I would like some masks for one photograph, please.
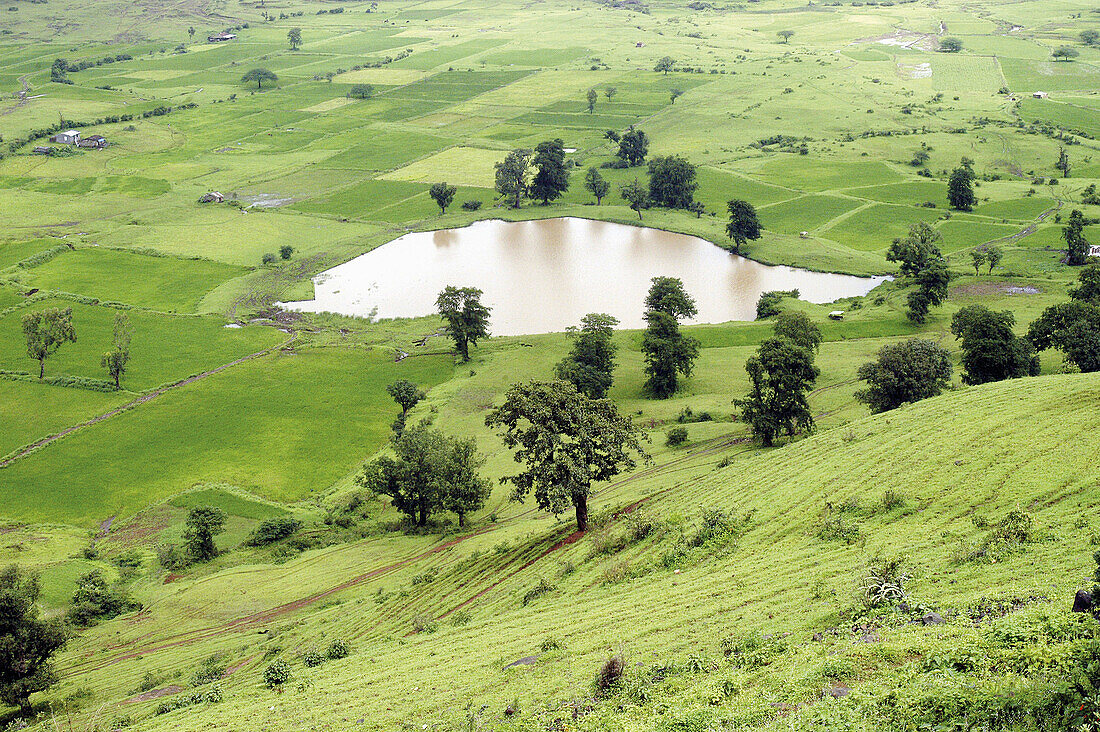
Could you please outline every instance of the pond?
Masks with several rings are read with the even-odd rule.
[[[590,312],[606,312],[618,318],[624,328],[644,328],[643,302],[653,276],[681,277],[688,292],[696,299],[699,312],[693,324],[755,319],[755,302],[763,291],[799,289],[801,298],[817,304],[866,294],[885,279],[812,272],[784,266],[768,266],[732,254],[700,238],[660,230],[575,218],[559,218],[515,223],[496,220],[478,222],[466,228],[408,234],[315,277],[315,300],[283,303],[288,309],[378,318],[415,317],[433,314],[438,293],[448,285],[477,287],[484,291],[483,302],[492,307],[491,332],[495,335],[515,335],[562,331]]]

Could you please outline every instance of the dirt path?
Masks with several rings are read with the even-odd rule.
[[[154,399],[172,390],[207,378],[239,364],[264,356],[289,345],[295,340],[295,336],[282,343],[248,355],[231,362],[149,392],[121,406],[24,446],[0,461],[0,469],[5,468],[22,458],[41,448],[81,429],[101,422]]]
[[[1064,206],[1064,202],[1059,200],[1056,206],[1046,210],[1036,217],[1035,221],[1024,228],[1020,232],[986,242],[978,248],[983,249],[991,245],[1007,243],[1014,243],[1032,234],[1036,231],[1039,224],[1052,214],[1060,210]]]
[[[17,77],[23,89],[16,93],[18,100],[16,104],[4,110],[0,111],[0,116],[5,116],[12,113],[27,103],[27,93],[29,90],[29,85],[27,80],[31,73],[27,73]]]

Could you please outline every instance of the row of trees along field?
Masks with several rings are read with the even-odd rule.
[[[28,355],[39,363],[39,380],[46,379],[46,362],[63,344],[75,342],[77,337],[73,319],[73,308],[49,308],[29,313],[23,317],[22,326]],[[121,388],[121,378],[125,374],[130,358],[130,347],[132,332],[127,314],[121,311],[116,313],[111,348],[102,354],[101,363],[116,390]]]

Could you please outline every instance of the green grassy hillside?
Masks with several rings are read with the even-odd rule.
[[[510,507],[469,534],[413,538],[390,533],[306,554],[283,565],[246,565],[147,589],[147,610],[91,629],[64,654],[64,692],[90,688],[105,718],[127,714],[143,729],[239,729],[260,718],[269,730],[307,727],[390,729],[401,724],[440,729],[516,727],[541,729],[576,704],[583,712],[574,729],[650,729],[688,718],[779,728],[819,714],[866,715],[859,707],[896,687],[921,715],[931,681],[986,691],[999,628],[1040,634],[1014,645],[1022,653],[1037,643],[1056,657],[1071,626],[1068,603],[1089,574],[1098,482],[1091,437],[1100,426],[1100,377],[1050,376],[965,389],[893,412],[859,420],[791,445],[737,459],[738,441],[719,437],[658,454],[654,465],[601,489],[599,528],[582,537],[527,507]],[[876,618],[853,610],[870,557],[904,553],[913,578],[907,585],[915,615],[934,609],[948,623],[926,627],[892,611]],[[223,681],[226,699],[144,719],[158,702],[121,703],[143,676],[184,687],[191,670],[214,652],[234,672]],[[1016,509],[1033,518],[1031,537],[996,554],[975,555],[1000,521]],[[592,681],[606,657],[622,649],[628,661],[627,690],[593,702]],[[935,659],[961,653],[969,643],[987,657],[947,678],[927,671]],[[1054,660],[1048,658],[997,681],[1036,694]],[[351,643],[352,655],[313,669],[302,664],[302,653],[324,649],[336,638]],[[264,688],[259,673],[274,658],[289,662],[293,678],[281,695]],[[707,511],[731,516],[733,532],[692,548]],[[758,667],[721,651],[766,636]],[[836,701],[825,692],[834,685],[852,689],[851,697]],[[838,517],[846,540],[823,534]],[[1003,621],[988,608],[1021,606]],[[666,668],[664,681],[650,682],[652,665]],[[504,666],[531,655],[538,661],[503,671]],[[506,720],[503,710],[516,704],[521,713]]]

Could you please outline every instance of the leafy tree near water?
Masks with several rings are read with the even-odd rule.
[[[687,209],[692,206],[694,193],[698,186],[696,179],[696,167],[684,158],[677,156],[660,156],[650,159],[648,167],[650,176],[649,187],[649,199],[654,205],[677,209]]]
[[[241,83],[246,83],[257,82],[257,90],[261,89],[264,82],[276,83],[278,79],[277,75],[271,71],[265,68],[254,68],[244,74],[241,78]]]
[[[469,347],[476,344],[478,340],[489,337],[489,320],[491,309],[481,303],[482,290],[470,287],[460,288],[449,286],[439,293],[436,303],[439,313],[446,322],[446,331],[454,342],[463,362],[469,362]]]
[[[537,170],[529,187],[529,194],[532,198],[541,200],[544,205],[560,197],[569,188],[569,173],[565,166],[565,156],[563,140],[559,139],[543,142],[536,146],[534,155],[533,164]]]
[[[591,399],[577,391],[572,384],[560,380],[513,385],[508,391],[503,404],[490,412],[486,418],[486,426],[501,429],[504,446],[515,451],[514,460],[525,465],[521,473],[503,478],[514,487],[513,500],[521,501],[533,491],[538,507],[557,515],[573,506],[579,532],[588,529],[588,500],[593,484],[603,482],[635,467],[635,455],[648,459],[640,443],[640,430],[627,418],[619,414],[613,402],[605,399]]]
[[[441,214],[445,214],[447,209],[453,201],[458,189],[444,182],[440,182],[432,185],[429,190],[429,195],[437,204],[441,210]]]
[[[523,197],[528,193],[528,177],[532,154],[530,150],[524,149],[516,149],[507,154],[503,161],[496,164],[495,169],[495,187],[498,193],[503,197],[511,199],[513,208],[519,208]]]
[[[740,253],[741,248],[749,241],[754,241],[760,239],[763,228],[759,222],[755,208],[747,201],[735,199],[728,202],[727,207],[729,218],[726,228],[726,232],[734,246],[734,253]]]
[[[113,335],[112,349],[102,355],[101,365],[106,368],[110,377],[114,381],[116,389],[121,389],[120,381],[130,359],[130,347],[132,332],[127,314],[121,311],[116,314]]]
[[[573,344],[570,354],[555,366],[555,376],[574,385],[579,392],[592,399],[604,398],[612,385],[615,362],[616,347],[612,340],[615,326],[619,324],[618,320],[610,315],[602,313],[588,313],[582,320],[580,329],[570,328]]]
[[[669,277],[654,277],[645,301],[645,314],[648,325],[643,337],[642,350],[645,360],[646,387],[657,398],[667,398],[672,396],[678,388],[678,375],[690,376],[699,351],[698,340],[681,334],[678,319],[694,317],[698,312],[694,299],[686,292],[680,279]]]
[[[27,716],[33,711],[29,700],[31,694],[46,690],[58,681],[49,658],[66,644],[67,634],[64,624],[60,619],[42,620],[39,613],[40,585],[37,577],[24,574],[15,564],[0,572],[0,703],[18,708],[23,716]]]
[[[207,505],[194,507],[190,511],[186,520],[186,526],[183,536],[187,553],[192,560],[198,562],[208,561],[216,557],[218,553],[214,540],[214,536],[222,532],[227,518],[225,511],[216,507]]]
[[[887,250],[886,260],[899,263],[901,276],[913,276],[933,262],[942,259],[942,254],[940,248],[942,241],[942,235],[925,222],[921,221],[911,225],[907,236],[903,238],[896,238]]]
[[[914,279],[919,289],[907,295],[907,304],[906,315],[911,322],[918,323],[924,322],[931,307],[942,305],[947,299],[950,275],[945,263],[941,260],[935,260],[918,272]]]
[[[647,189],[639,183],[636,177],[632,182],[621,185],[619,189],[620,195],[629,206],[633,210],[638,214],[640,220],[642,220],[642,210],[648,207],[649,199],[649,194]]]
[[[45,377],[45,362],[63,343],[76,341],[76,335],[72,320],[72,307],[62,308],[50,308],[26,314],[22,320],[22,328],[26,341],[27,352],[30,357],[38,361],[40,365],[40,380]]]
[[[819,328],[805,313],[797,312],[786,312],[780,314],[773,327],[774,332],[777,337],[787,339],[812,352],[816,352],[824,339]]]
[[[645,360],[646,387],[656,398],[663,399],[671,397],[678,389],[678,375],[689,377],[699,353],[699,343],[696,339],[682,334],[676,319],[664,312],[655,310],[647,314],[647,328],[643,336],[642,350]]]
[[[891,410],[903,405],[938,395],[948,386],[952,372],[950,354],[933,341],[921,339],[912,339],[898,343],[885,345],[879,350],[876,361],[863,364],[856,373],[860,380],[867,382],[867,388],[855,392],[855,398],[866,405],[875,413]]]
[[[585,179],[585,188],[591,192],[596,199],[597,207],[601,204],[602,199],[607,195],[610,189],[610,183],[602,176],[597,168],[593,166],[587,169]]]

